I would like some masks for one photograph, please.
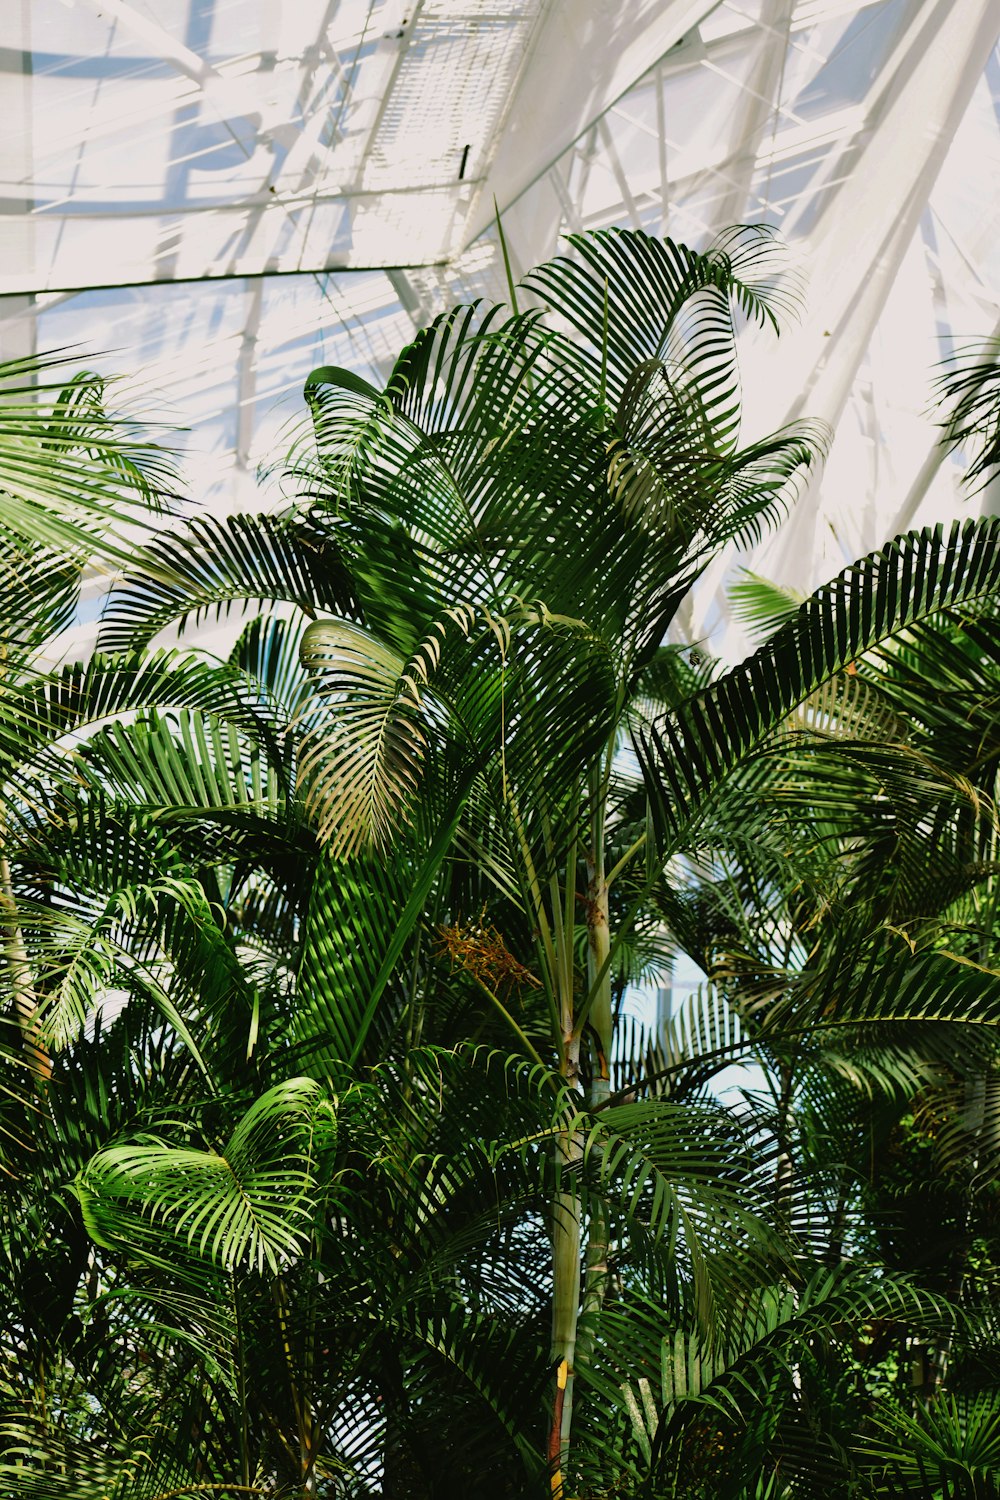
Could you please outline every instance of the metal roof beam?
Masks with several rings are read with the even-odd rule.
[[[573,0],[572,5],[550,4],[516,92],[507,126],[468,222],[464,242],[466,248],[492,221],[494,196],[503,212],[550,167],[714,7],[713,0],[638,0],[626,7],[617,0]]]

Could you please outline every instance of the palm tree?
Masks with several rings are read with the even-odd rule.
[[[649,1076],[612,1080],[616,1005],[627,975],[657,960],[659,923],[696,938],[676,859],[720,860],[755,837],[762,899],[796,830],[780,810],[789,714],[828,682],[843,704],[861,655],[931,638],[939,611],[993,598],[1000,572],[997,526],[987,523],[897,539],[804,603],[745,664],[713,680],[666,635],[686,595],[718,548],[775,522],[815,458],[817,435],[801,429],[740,449],[733,312],[775,323],[784,303],[770,234],[742,228],[701,254],[625,232],[587,236],[529,278],[530,310],[461,307],[439,319],[401,355],[383,392],[345,371],[319,370],[306,387],[312,427],[293,457],[298,500],[279,515],[196,520],[143,546],[109,602],[97,663],[27,689],[7,706],[10,764],[124,707],[140,715],[77,743],[54,820],[46,796],[25,797],[15,879],[28,960],[44,978],[41,1026],[90,1104],[81,1112],[46,1093],[48,1195],[76,1176],[85,1222],[67,1196],[60,1251],[91,1324],[124,1355],[99,1418],[82,1397],[98,1376],[94,1340],[66,1338],[75,1303],[40,1330],[63,1349],[64,1432],[20,1412],[12,1451],[46,1452],[45,1484],[81,1494],[112,1482],[87,1456],[99,1439],[123,1497],[199,1485],[255,1493],[428,1493],[488,1482],[499,1496],[549,1473],[553,1493],[668,1482],[702,1378],[661,1373],[716,1369],[758,1452],[738,1391],[783,1381],[809,1340],[868,1313],[934,1319],[938,1305],[890,1279],[833,1274],[802,1229],[780,1102],[774,1123],[734,1119],[700,1092],[713,1067],[747,1046],[786,1069],[796,1048],[820,1077],[812,1038],[865,1037],[875,1022],[995,1018],[992,977],[935,947],[910,951],[873,902],[820,967],[761,1008],[775,953],[765,936],[720,1000],[714,1039]],[[141,653],[163,629],[257,608],[224,663]],[[867,747],[866,785],[879,756],[900,787],[915,757]],[[252,1238],[242,1212],[259,1183],[271,1237]],[[81,1032],[118,992],[130,1002],[92,1038]],[[135,1421],[151,1459],[138,1471],[122,1454]],[[533,1442],[534,1408],[546,1386],[548,1442]],[[334,1097],[341,1134],[311,1146]],[[938,773],[927,778],[943,806],[956,786]],[[220,1191],[218,1161],[245,1192]]]
[[[318,371],[311,386],[318,457],[307,486],[315,510],[333,511],[349,557],[356,546],[364,560],[354,582],[365,630],[333,622],[309,627],[302,646],[329,720],[310,729],[301,775],[310,807],[338,853],[387,847],[390,827],[418,806],[424,764],[429,788],[446,768],[469,816],[483,818],[475,840],[514,880],[535,941],[535,971],[550,1010],[549,1046],[569,1087],[581,1086],[590,1119],[608,1120],[614,965],[663,868],[728,789],[729,776],[792,709],[864,651],[953,601],[991,596],[998,578],[997,539],[991,526],[902,539],[823,590],[749,661],[665,714],[651,682],[671,620],[707,560],[730,538],[747,539],[772,518],[813,456],[809,432],[785,433],[741,451],[730,304],[765,320],[778,306],[766,234],[742,230],[699,257],[623,233],[575,239],[576,260],[560,260],[529,275],[528,290],[576,337],[571,345],[536,313],[515,311],[503,326],[468,311],[447,316],[404,353],[382,394],[337,371]],[[594,1211],[584,1244],[574,1189],[558,1197],[554,1227],[553,1462],[569,1443],[579,1318],[599,1313],[607,1282],[608,1231]],[[618,755],[628,729],[645,772],[647,817],[629,819]],[[585,1138],[574,1118],[558,1140],[557,1161],[576,1170]],[[575,966],[578,927],[586,932],[586,977]],[[626,893],[611,931],[611,890],[618,883]]]
[[[386,988],[428,905],[447,881],[454,954],[515,1041],[539,1061],[555,1057],[561,1079],[598,1111],[608,1103],[615,978],[610,929],[611,891],[644,846],[615,811],[624,786],[615,758],[626,726],[664,664],[660,643],[687,589],[725,540],[750,534],[777,514],[813,453],[804,430],[740,450],[731,303],[737,299],[750,316],[773,321],[782,299],[766,231],[733,232],[705,255],[627,235],[579,241],[580,265],[561,261],[536,273],[530,289],[576,325],[576,340],[547,328],[539,312],[462,309],[439,320],[400,358],[384,397],[346,372],[319,371],[307,387],[318,444],[317,462],[303,475],[308,506],[284,527],[285,545],[302,548],[307,526],[320,534],[338,619],[310,624],[301,647],[314,678],[298,771],[307,809],[329,851],[310,902],[325,918],[300,966],[300,1026],[312,1042],[329,1038],[316,1063],[328,1072],[357,1063],[386,1014]],[[552,1358],[558,1369],[551,1450],[556,1460],[570,1430],[583,1257],[577,1175],[588,1149],[578,1110],[558,1133],[557,1160],[569,1184],[557,1191],[554,1226],[556,1281]],[[158,566],[191,557],[178,590],[126,589],[110,613],[112,640],[149,634],[173,615],[225,597],[227,578],[265,567],[266,532],[236,538],[234,525],[207,565],[192,558],[206,527],[160,548]],[[510,907],[502,946],[539,991],[533,1037],[518,1022],[482,959],[490,902]],[[380,962],[330,951],[329,935],[370,922],[372,906],[404,907],[389,941],[358,933]],[[583,1308],[597,1314],[604,1294],[606,1247],[598,1216],[591,1225]],[[471,881],[451,857],[457,841],[476,852]],[[586,978],[576,959],[579,932],[587,934]],[[641,914],[641,895],[621,924],[626,933]],[[390,835],[409,820],[413,829],[392,847]],[[346,882],[340,861],[356,859]]]
[[[0,362],[0,492],[4,497],[0,531],[8,545],[14,541],[31,548],[48,548],[93,566],[98,559],[120,565],[129,558],[135,537],[153,513],[163,516],[176,496],[176,474],[168,451],[146,435],[142,421],[125,407],[108,403],[108,380],[85,371],[64,375],[67,357],[59,354]]]
[[[848,1255],[864,1254],[963,1306],[965,1327],[899,1306],[831,1363],[831,1328],[823,1332],[824,1353],[793,1343],[794,1383],[759,1342],[741,1353],[744,1384],[751,1368],[770,1417],[763,1430],[728,1396],[726,1371],[708,1388],[709,1430],[726,1435],[727,1462],[717,1459],[709,1491],[718,1495],[756,1471],[761,1487],[784,1480],[809,1492],[853,1484],[864,1494],[994,1493],[995,1337],[987,1315],[996,1286],[995,1040],[970,992],[946,1005],[947,990],[969,965],[995,975],[996,757],[993,750],[997,652],[995,600],[943,613],[854,660],[731,778],[725,803],[710,813],[700,841],[705,872],[697,886],[661,892],[661,905],[678,939],[712,979],[696,1037],[669,1037],[653,1059],[654,1076],[677,1087],[742,1055],[758,1063],[762,1084],[754,1108],[773,1112],[787,1215],[807,1182],[810,1236],[832,1273]],[[740,590],[769,634],[793,617],[800,602],[758,583]],[[685,1419],[678,1409],[661,1464],[686,1452]],[[871,1406],[876,1392],[891,1403],[877,1422]],[[698,1421],[698,1400],[687,1400],[687,1422]],[[679,1493],[695,1493],[689,1469]],[[922,968],[935,990],[914,982]]]

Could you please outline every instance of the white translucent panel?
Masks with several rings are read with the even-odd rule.
[[[263,305],[257,343],[254,437],[250,460],[265,463],[283,450],[287,428],[301,421],[306,413],[301,393],[307,375],[319,365],[343,366],[366,374],[369,379],[380,383],[399,350],[413,337],[414,327],[388,278],[380,273],[352,273],[349,277],[289,278],[263,284]]]
[[[753,66],[755,50],[747,40],[741,38],[718,49],[690,69],[667,78],[664,87],[666,137],[671,176],[680,178],[725,164],[738,146],[739,106]]]
[[[621,223],[701,244],[726,223],[760,219],[779,226],[799,257],[807,292],[801,322],[776,345],[747,341],[747,433],[764,431],[797,414],[819,414],[838,432],[823,479],[754,564],[774,576],[815,582],[896,528],[960,511],[955,466],[938,462],[931,409],[935,366],[956,341],[988,334],[1000,325],[1000,100],[994,0],[595,0],[26,0],[5,0],[0,69],[0,355],[78,344],[83,362],[137,372],[155,413],[182,425],[191,493],[217,507],[255,503],[253,469],[282,451],[311,367],[343,363],[379,380],[416,325],[456,298],[506,296],[506,277],[492,224],[495,191],[516,275],[557,250],[561,232]],[[724,558],[688,626],[694,631],[725,626]]]
[[[736,3],[721,3],[699,22],[699,31],[703,41],[711,41],[750,29],[760,18],[765,7],[764,0],[736,0]]]
[[[742,219],[770,221],[788,237],[806,285],[801,321],[776,344],[764,337],[747,342],[746,431],[752,437],[796,416],[816,415],[837,431],[824,473],[778,537],[760,548],[753,564],[778,579],[815,584],[901,527],[970,513],[955,464],[942,461],[933,413],[935,376],[955,341],[1000,332],[1000,205],[993,187],[1000,178],[1000,67],[995,50],[998,15],[991,0],[843,3],[802,0],[792,6],[776,2],[737,6],[748,25],[732,27],[729,4],[714,10],[504,212],[505,230],[515,264],[523,267],[554,249],[563,230],[630,223],[702,244],[724,224]],[[734,558],[722,558],[687,625],[694,634],[729,631],[723,587]],[[442,282],[452,294],[462,281],[460,262]]]
[[[1000,60],[995,54],[955,135],[934,194],[934,205],[943,236],[957,252],[959,247],[967,275],[948,278],[959,285],[971,278],[988,300],[994,299],[1000,280],[1000,135],[997,122],[1000,117]]]
[[[414,332],[390,278],[378,271],[339,278],[326,275],[97,290],[49,298],[29,310],[38,349],[67,348],[81,368],[128,376],[118,397],[158,429],[160,437],[181,452],[185,492],[194,501],[221,510],[258,503],[253,470],[278,460],[289,444],[291,427],[306,415],[301,390],[310,371],[320,364],[344,365],[381,381],[392,357]],[[29,309],[18,299],[0,298],[0,352],[14,349],[14,338],[27,327]]]
[[[816,25],[795,27],[795,45],[789,49],[782,95],[789,111],[801,122],[838,114],[842,110],[861,103],[886,63],[913,13],[912,0],[881,0],[848,14],[843,12]]]
[[[414,183],[451,184],[458,178],[471,180],[480,174],[509,99],[526,41],[523,6],[503,6],[466,4],[424,4],[405,64],[383,103],[382,114],[364,179],[368,191],[398,184],[403,173]],[[452,79],[452,87],[440,88],[442,78]]]
[[[491,156],[541,13],[541,0],[428,0],[414,7],[392,0],[332,5],[326,0],[176,0],[168,6],[137,0],[80,1],[68,8],[61,0],[34,0],[20,13],[20,45],[0,52],[0,109],[25,143],[29,159],[0,164],[9,217],[0,293],[206,276],[437,262],[458,242]],[[24,55],[30,55],[31,87],[24,106]]]

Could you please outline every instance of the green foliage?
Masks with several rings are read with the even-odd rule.
[[[967,447],[972,450],[972,460],[967,472],[968,481],[986,483],[1000,459],[1000,347],[996,338],[981,344],[967,345],[959,349],[949,367],[943,371],[937,382],[939,400],[947,411],[942,442],[951,449]]]
[[[281,1264],[298,1255],[318,1213],[317,1187],[318,1159],[331,1149],[334,1116],[317,1083],[295,1078],[273,1086],[250,1107],[220,1152],[172,1146],[163,1141],[142,1139],[133,1144],[108,1147],[91,1158],[75,1183],[87,1232],[96,1244],[183,1275],[185,1251],[210,1265],[231,1272],[238,1267],[277,1273]]]
[[[0,1322],[0,1497],[167,1500],[189,1495],[435,1499],[455,1495],[757,1500],[995,1495],[1000,1357],[994,1309],[1000,1256],[996,921],[1000,532],[990,520],[896,538],[804,601],[747,576],[738,597],[761,646],[730,672],[668,637],[686,595],[721,547],[778,524],[824,446],[808,425],[740,446],[735,317],[777,327],[790,302],[779,246],[766,228],[737,227],[703,252],[621,231],[571,237],[570,253],[528,276],[529,310],[460,306],[415,335],[380,390],[350,372],[323,367],[306,384],[308,419],[288,464],[296,499],[276,514],[186,520],[122,550],[111,513],[126,491],[148,508],[166,489],[158,455],[109,418],[93,381],[10,401],[0,433],[0,483],[12,491],[0,544],[0,1033],[3,1318]],[[91,556],[123,563],[88,662],[49,666]],[[705,982],[653,1035],[621,1015],[628,984],[667,973],[681,954]],[[221,659],[156,641],[209,621],[233,633]],[[975,374],[956,422],[981,429],[983,380]]]

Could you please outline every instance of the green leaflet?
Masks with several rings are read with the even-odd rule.
[[[77,1178],[76,1190],[89,1234],[99,1244],[184,1275],[185,1262],[200,1261],[224,1271],[267,1268],[273,1273],[301,1252],[309,1236],[316,1207],[320,1159],[335,1143],[335,1117],[320,1085],[309,1079],[293,1079],[273,1087],[251,1106],[220,1153],[177,1147],[157,1140],[109,1147],[96,1155]]]

